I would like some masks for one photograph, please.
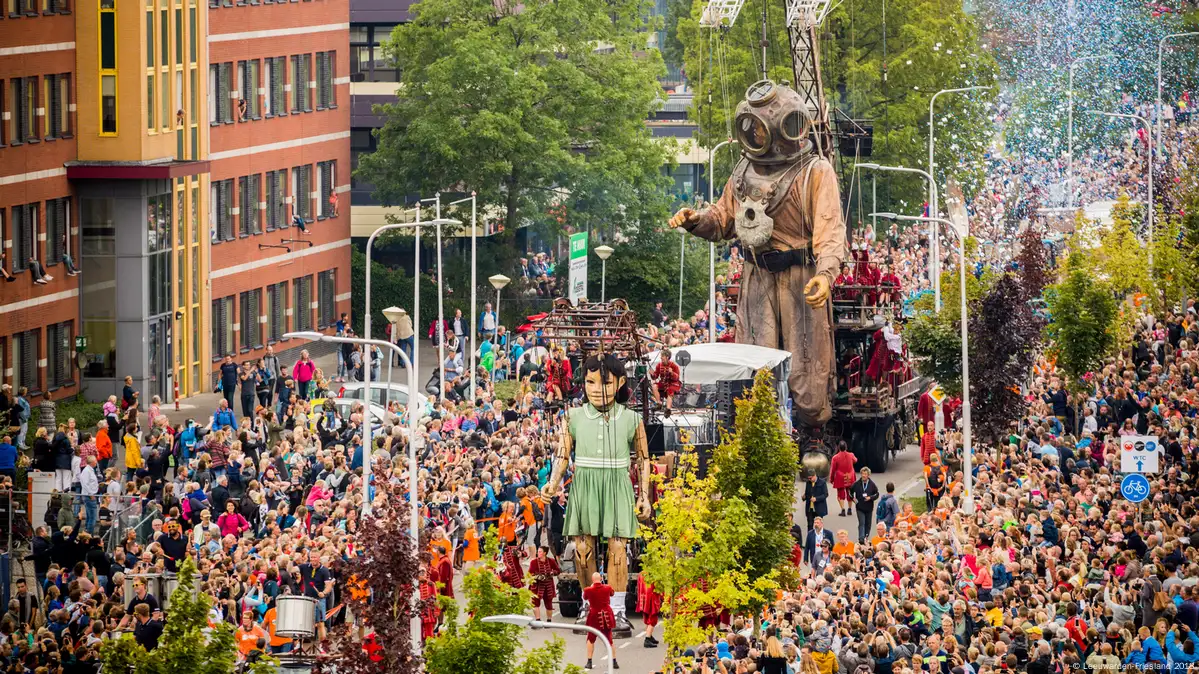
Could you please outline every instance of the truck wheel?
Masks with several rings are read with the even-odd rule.
[[[891,457],[887,441],[888,431],[894,423],[893,416],[873,424],[866,429],[868,434],[863,438],[866,451],[866,463],[873,473],[886,473]]]

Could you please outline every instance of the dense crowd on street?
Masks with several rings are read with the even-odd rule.
[[[336,372],[325,372],[305,353],[293,364],[274,355],[240,366],[230,356],[220,367],[221,399],[211,413],[172,426],[157,397],[145,402],[129,381],[104,407],[105,419],[92,429],[55,416],[52,401],[41,402],[38,428],[30,428],[31,408],[26,391],[0,391],[9,431],[0,435],[0,480],[11,485],[19,461],[54,476],[54,493],[43,521],[30,522],[32,578],[18,580],[0,622],[0,660],[6,673],[98,672],[100,643],[128,633],[149,650],[157,646],[164,626],[162,586],[126,577],[176,573],[186,557],[197,561],[199,590],[215,599],[209,621],[234,625],[241,660],[290,651],[294,640],[276,634],[277,599],[290,594],[313,598],[318,638],[349,619],[347,582],[337,563],[356,553],[364,462],[371,461],[374,484],[407,485],[408,415],[416,415],[422,439],[418,480],[421,518],[433,541],[423,564],[422,595],[453,594],[455,577],[482,560],[481,530],[493,527],[503,545],[501,580],[534,589],[539,611],[552,615],[557,575],[571,567],[571,547],[562,535],[566,495],[543,501],[558,431],[555,407],[582,397],[577,353],[541,338],[536,330],[508,331],[488,304],[478,318],[476,390],[469,375],[470,319],[459,313],[418,332],[406,318],[388,327],[388,337],[411,354],[417,339],[446,340],[445,382],[428,386],[444,395],[390,402],[365,448],[362,404],[343,409],[328,400],[342,381],[360,379],[367,366],[377,382],[383,354],[340,349]],[[1128,668],[1186,670],[1199,660],[1199,529],[1194,476],[1199,473],[1199,322],[1193,307],[1180,314],[1142,318],[1130,357],[1111,360],[1083,392],[1069,393],[1050,362],[1042,361],[1026,393],[1029,407],[1005,438],[983,439],[974,455],[976,515],[963,514],[962,438],[951,417],[944,432],[925,430],[920,445],[926,493],[920,513],[889,483],[879,484],[847,451],[834,454],[830,477],[809,480],[793,531],[802,583],[762,616],[730,616],[716,607],[704,618],[713,638],[692,649],[700,672],[790,674],[987,674],[1008,669],[1040,674],[1078,669],[1109,673]],[[834,300],[847,301],[867,292],[875,303],[897,306],[928,288],[919,230],[888,230],[856,236]],[[721,267],[716,303],[686,316],[670,316],[659,302],[644,322],[643,335],[666,347],[734,338],[736,290],[744,259],[733,245]],[[1061,167],[1030,162],[988,173],[988,187],[972,206],[989,241],[1009,241],[1036,201],[1030,188]],[[1147,506],[1139,510],[1119,497],[1119,437],[1130,434],[1159,436],[1167,450]],[[1134,143],[1078,162],[1083,187],[1085,199],[1108,198],[1112,176],[1125,189],[1142,179]],[[554,256],[544,253],[520,260],[521,292],[557,296]],[[659,597],[641,582],[636,599],[646,627],[642,645],[652,649]],[[856,532],[825,529],[832,499],[843,513],[857,512]],[[654,371],[657,393],[667,401],[679,384],[668,366]],[[114,513],[127,502],[140,506],[139,526],[123,527]],[[423,638],[436,632],[441,617],[430,603],[421,613]],[[517,379],[516,395],[496,397],[495,382]],[[584,582],[583,595],[598,607],[606,600]],[[1179,143],[1189,131],[1171,125],[1166,142]],[[353,334],[344,314],[336,329]]]

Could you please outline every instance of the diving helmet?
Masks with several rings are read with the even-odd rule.
[[[744,99],[737,107],[735,117],[736,136],[747,160],[756,164],[784,164],[794,162],[803,155],[812,151],[810,136],[812,117],[799,94],[788,86],[777,84],[769,80],[760,80],[748,88]]]

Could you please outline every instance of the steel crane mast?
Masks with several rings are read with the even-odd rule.
[[[813,122],[813,138],[820,154],[831,160],[834,152],[833,131],[830,121],[821,76],[817,31],[834,4],[831,0],[785,0],[785,19],[789,37],[795,81],[794,87],[804,101]],[[701,16],[700,25],[711,28],[732,27],[746,0],[709,0]]]

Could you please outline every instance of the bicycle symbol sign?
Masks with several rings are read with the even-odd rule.
[[[1150,491],[1150,486],[1149,482],[1143,475],[1134,473],[1125,476],[1121,483],[1121,494],[1127,500],[1133,503],[1138,503],[1145,500],[1148,496]]]

